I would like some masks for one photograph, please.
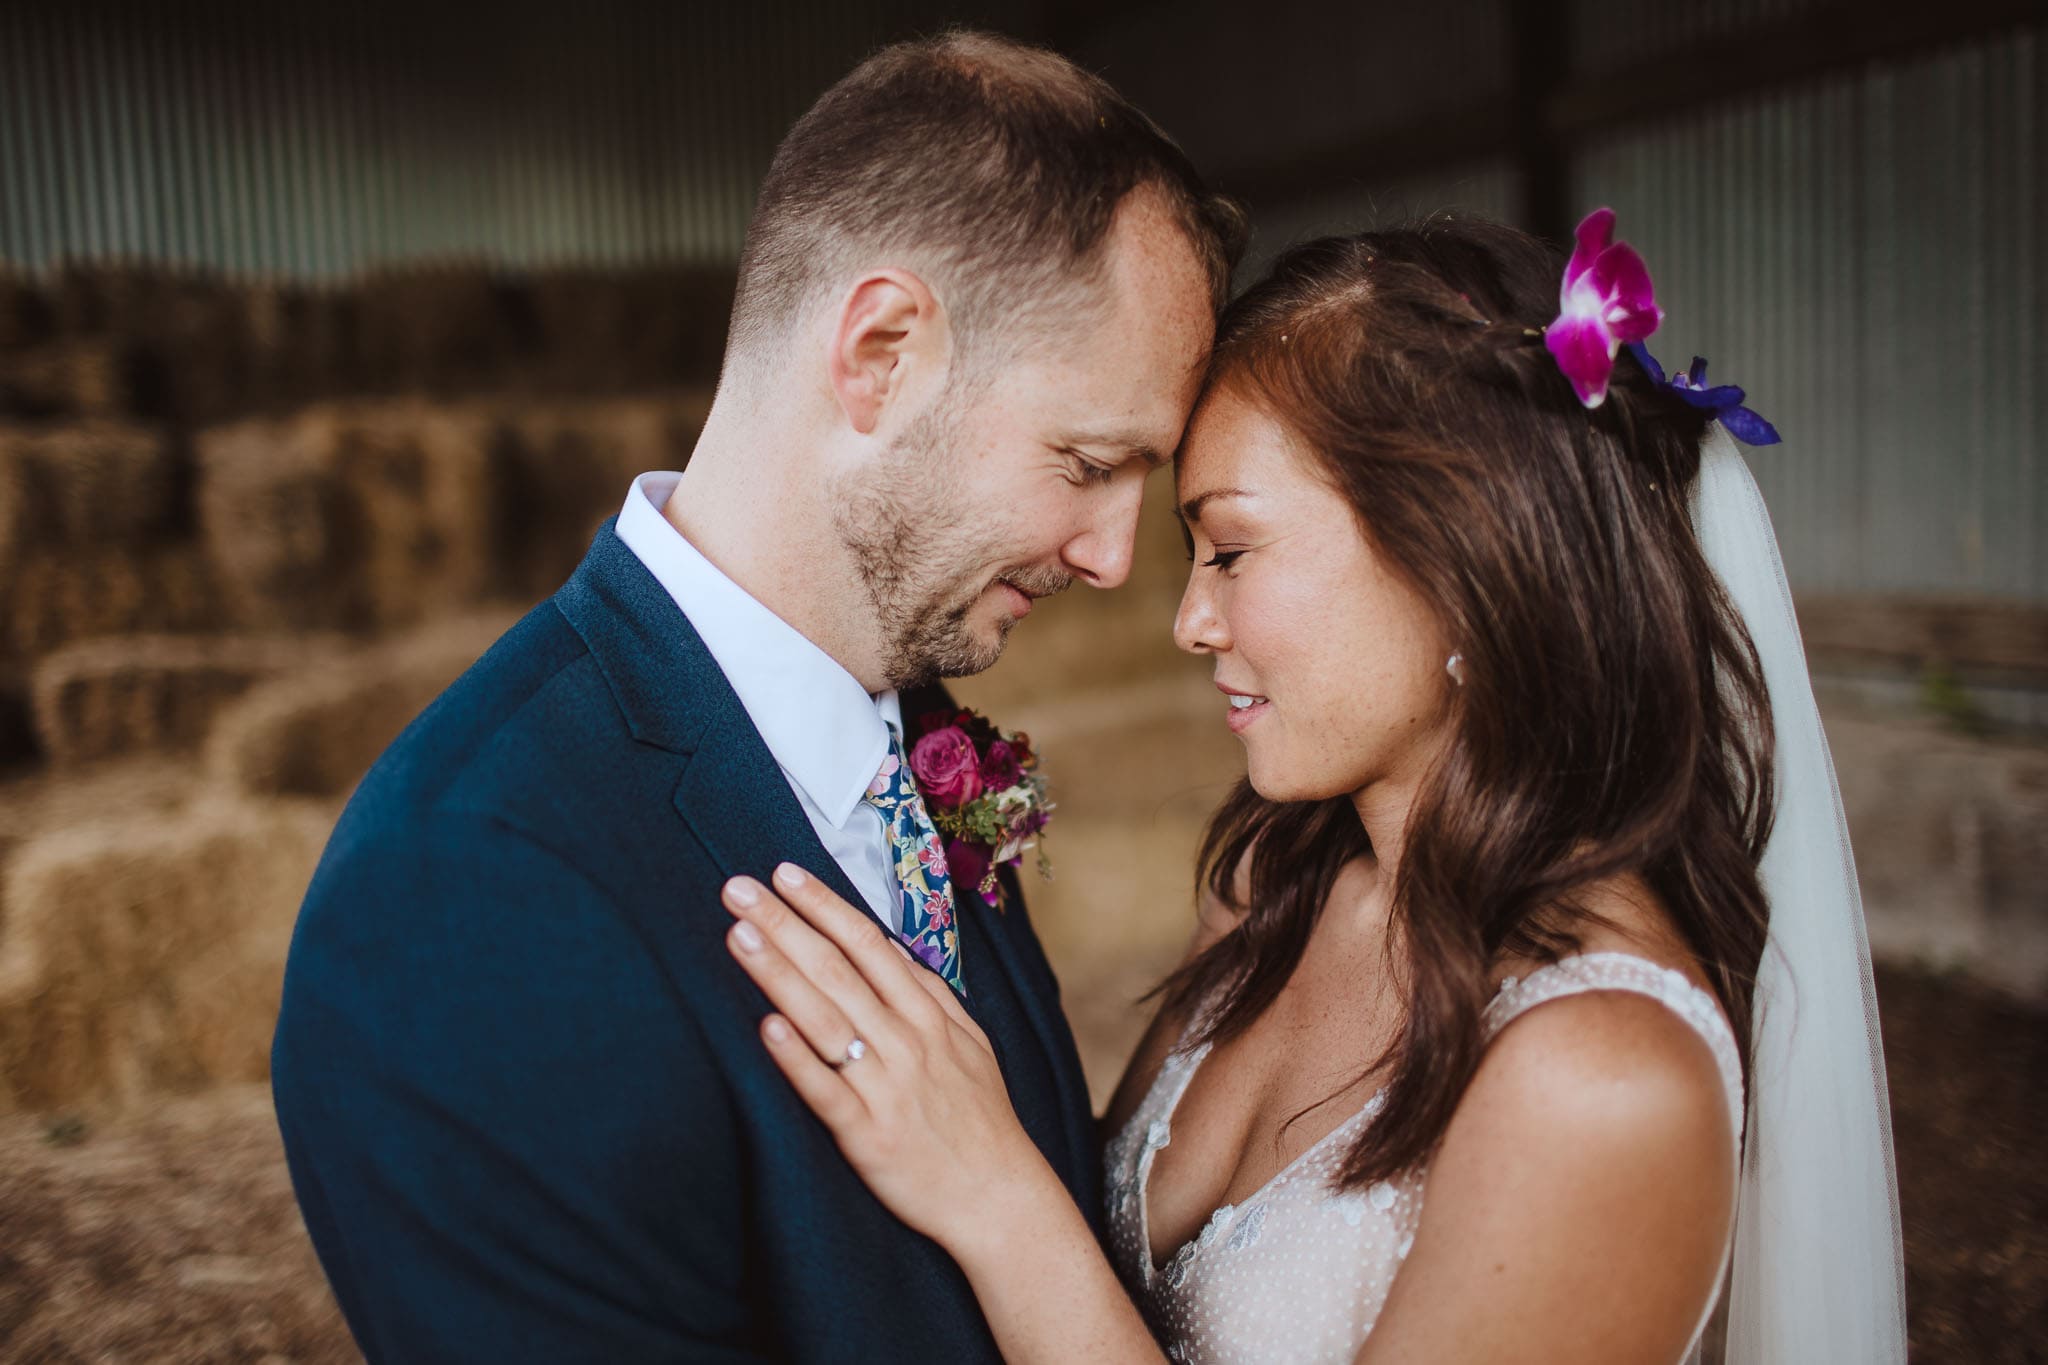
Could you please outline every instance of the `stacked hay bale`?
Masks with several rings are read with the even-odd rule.
[[[211,732],[221,709],[257,682],[343,652],[339,639],[327,636],[285,637],[135,635],[84,642],[51,655],[38,664],[33,681],[33,716],[41,750],[51,767],[61,772],[137,753],[176,755],[195,752]]]
[[[220,612],[211,572],[191,535],[190,464],[182,442],[163,427],[97,417],[67,424],[0,423],[0,767],[33,751],[27,704],[36,661],[79,640],[133,633],[201,630],[218,624]]]
[[[206,755],[197,765],[151,759],[83,769],[78,780],[42,778],[33,802],[0,808],[0,1109],[131,1103],[154,1093],[264,1078],[271,1021],[293,917],[334,818],[357,778],[403,727],[505,630],[512,618],[499,613],[438,622],[370,649],[273,639],[226,642],[223,659],[240,667],[243,695],[207,708]],[[193,656],[165,647],[163,664],[173,674]],[[92,679],[93,670],[78,666],[70,676]]]
[[[723,337],[730,274],[688,270],[516,278],[475,269],[396,272],[337,288],[234,284],[210,277],[77,268],[36,281],[0,273],[0,1110],[63,1111],[135,1104],[163,1092],[262,1079],[287,934],[329,826],[356,780],[401,728],[531,604],[559,586],[639,469],[680,467],[701,425]]]

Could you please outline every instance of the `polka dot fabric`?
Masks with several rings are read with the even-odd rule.
[[[1334,1179],[1351,1142],[1384,1107],[1383,1091],[1249,1198],[1217,1210],[1196,1236],[1159,1266],[1151,1260],[1147,1200],[1150,1173],[1157,1153],[1173,1141],[1173,1113],[1209,1050],[1207,1045],[1171,1052],[1140,1106],[1106,1151],[1106,1189],[1111,1253],[1119,1271],[1172,1360],[1190,1365],[1255,1365],[1262,1362],[1350,1362],[1372,1331],[1421,1223],[1426,1172],[1422,1166],[1359,1190],[1339,1190]],[[1714,1001],[1675,972],[1623,954],[1589,954],[1563,960],[1505,985],[1485,1014],[1489,1036],[1537,1004],[1590,990],[1625,990],[1651,996],[1676,1012],[1706,1038],[1723,1073],[1736,1132],[1742,1123],[1741,1078],[1732,1034]]]

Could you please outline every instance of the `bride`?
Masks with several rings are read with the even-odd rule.
[[[1707,389],[1701,366],[1667,379],[1640,344],[1660,319],[1646,271],[1601,210],[1582,225],[1570,265],[1516,230],[1458,219],[1298,246],[1225,314],[1207,387],[1177,459],[1179,507],[1195,562],[1173,632],[1180,648],[1211,659],[1249,775],[1213,819],[1201,853],[1199,927],[1105,1116],[1105,1250],[1012,1116],[996,1057],[948,988],[798,868],[728,886],[734,954],[773,1001],[764,1043],[880,1200],[956,1258],[1010,1361],[1682,1361],[1720,1339],[1731,1361],[1903,1360],[1899,1245],[1882,1071],[1854,873],[1769,523],[1729,435],[1775,440],[1734,389]]]

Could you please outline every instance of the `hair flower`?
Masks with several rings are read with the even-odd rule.
[[[1688,404],[1705,411],[1737,439],[1752,447],[1780,443],[1781,436],[1769,421],[1745,406],[1745,390],[1735,385],[1708,386],[1706,382],[1707,361],[1702,357],[1695,356],[1689,369],[1667,376],[1662,367],[1642,343],[1629,344],[1629,350],[1656,383],[1669,389]]]
[[[1654,300],[1652,283],[1644,262],[1633,248],[1613,240],[1614,210],[1602,207],[1587,216],[1576,229],[1576,247],[1563,277],[1560,314],[1544,332],[1545,343],[1584,406],[1595,409],[1604,403],[1615,357],[1620,345],[1640,342],[1655,331],[1665,316]]]

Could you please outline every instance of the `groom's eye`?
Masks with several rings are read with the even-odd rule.
[[[1115,468],[1102,465],[1088,459],[1079,452],[1071,448],[1063,448],[1062,453],[1067,456],[1074,466],[1076,477],[1084,482],[1102,484],[1110,482],[1115,473]]]

